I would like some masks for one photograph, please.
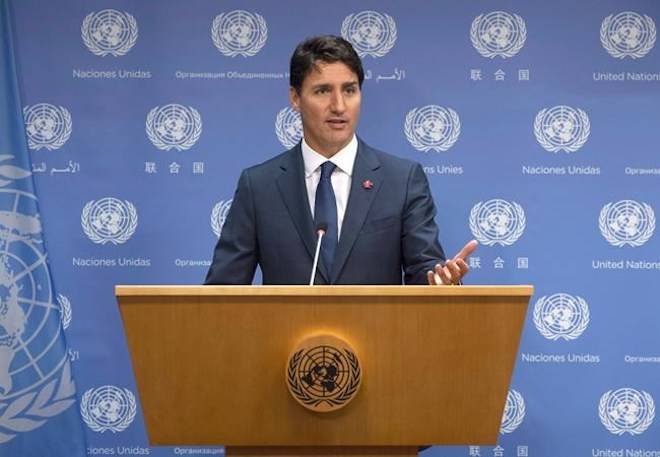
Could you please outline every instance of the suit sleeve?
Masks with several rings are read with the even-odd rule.
[[[436,264],[445,262],[445,256],[438,239],[438,228],[435,220],[436,210],[427,179],[421,165],[415,164],[411,169],[408,181],[406,200],[402,223],[402,247],[404,278],[405,284],[428,284],[426,272],[433,269]]]
[[[258,259],[258,246],[256,232],[256,220],[254,202],[250,184],[249,172],[244,169],[239,180],[232,204],[222,229],[221,236],[215,248],[212,263],[206,277],[205,284],[210,285],[234,284],[239,285],[248,285],[252,283]]]

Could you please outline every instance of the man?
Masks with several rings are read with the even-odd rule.
[[[402,284],[457,284],[469,269],[464,259],[476,248],[476,241],[469,242],[455,258],[447,262],[438,240],[438,230],[434,220],[435,208],[426,177],[420,165],[373,149],[355,136],[355,130],[359,117],[364,73],[360,59],[349,42],[337,36],[321,36],[306,40],[297,47],[291,59],[289,99],[292,107],[302,115],[303,139],[297,146],[266,162],[243,171],[206,279],[206,284],[251,284],[257,264],[261,267],[264,284],[307,284],[312,270],[317,234],[324,233],[315,284]]]

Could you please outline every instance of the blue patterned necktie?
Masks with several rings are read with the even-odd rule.
[[[322,242],[321,251],[321,256],[329,273],[331,274],[338,241],[338,229],[336,201],[334,192],[331,181],[331,176],[336,167],[334,163],[327,161],[321,165],[321,175],[319,183],[316,190],[315,203],[315,225],[323,224],[327,224],[327,230]]]

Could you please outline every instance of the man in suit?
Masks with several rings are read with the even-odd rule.
[[[297,46],[291,59],[289,100],[293,108],[300,113],[303,126],[303,139],[298,145],[266,162],[243,171],[206,279],[206,284],[251,284],[257,264],[261,267],[264,284],[307,284],[312,271],[317,235],[324,233],[315,284],[440,284],[457,284],[469,269],[464,259],[476,248],[476,241],[471,241],[452,259],[447,261],[438,240],[438,228],[434,221],[435,208],[426,177],[420,165],[373,149],[355,136],[355,129],[359,118],[364,71],[359,57],[349,42],[335,35],[309,38]]]

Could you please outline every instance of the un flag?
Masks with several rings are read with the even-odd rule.
[[[8,0],[0,0],[0,99],[4,102],[0,107],[0,456],[54,456],[72,457],[85,455],[84,432],[76,404],[75,389],[58,304],[48,263],[33,181],[18,90],[13,48],[11,7]]]

